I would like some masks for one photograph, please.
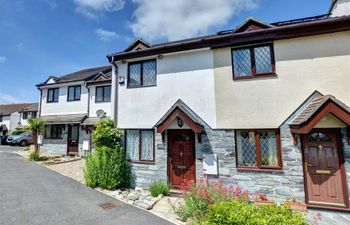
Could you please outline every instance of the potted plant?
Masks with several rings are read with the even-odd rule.
[[[307,211],[307,205],[303,202],[299,200],[294,196],[292,196],[292,197],[284,202],[284,204],[290,206],[291,209],[294,210],[305,212]]]
[[[254,200],[255,203],[259,205],[266,204],[274,204],[276,203],[272,200],[267,198],[266,194],[258,193],[256,198]]]

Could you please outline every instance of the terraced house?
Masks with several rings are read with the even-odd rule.
[[[91,133],[95,124],[99,119],[109,117],[111,114],[111,66],[102,66],[104,67],[89,68],[59,77],[51,76],[44,82],[37,85],[40,92],[40,99],[39,115],[46,123],[45,131],[41,139],[40,149],[47,152],[65,155],[83,155],[90,151],[93,147],[91,141]]]
[[[125,50],[108,56],[113,68],[112,83],[112,116],[118,126],[125,134],[125,148],[132,167],[134,186],[146,186],[156,179],[168,180],[172,186],[177,187],[187,180],[198,181],[203,177],[220,178],[227,183],[237,184],[252,192],[259,191],[278,201],[294,195],[312,207],[349,210],[350,164],[350,30],[350,0],[333,1],[330,11],[325,15],[273,23],[267,23],[250,18],[234,29],[207,36],[154,45],[139,39]],[[44,101],[46,94],[43,90]]]

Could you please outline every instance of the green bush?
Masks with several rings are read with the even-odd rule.
[[[35,151],[32,151],[29,155],[29,159],[33,161],[39,161],[40,158],[39,153],[40,152]]]
[[[120,144],[122,134],[114,125],[113,121],[109,120],[103,120],[98,123],[96,129],[93,133],[93,141],[96,146],[96,150],[86,158],[86,162],[84,168],[84,176],[86,185],[93,188],[98,186],[105,189],[126,188],[130,186],[131,174],[130,168],[123,150]]]
[[[291,210],[289,206],[265,205],[257,205],[249,202],[235,199],[231,199],[231,200],[219,203],[209,206],[207,214],[206,219],[202,221],[203,224],[212,225],[218,225],[216,224],[225,225],[307,225],[303,214]]]
[[[158,180],[153,182],[152,183],[149,188],[149,190],[152,196],[155,197],[159,196],[161,194],[165,195],[163,196],[168,196],[170,192],[170,188],[167,182],[162,181]]]

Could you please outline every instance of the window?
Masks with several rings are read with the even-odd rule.
[[[265,75],[271,75],[275,74],[275,64],[274,59],[273,44],[267,44],[269,45],[264,45],[249,47],[244,48],[232,49],[232,54],[233,74],[235,79],[254,77]]]
[[[3,122],[3,116],[0,115],[0,122]]]
[[[152,130],[126,130],[126,135],[125,133],[126,141],[126,150],[127,156],[130,161],[143,161],[154,162],[154,131]]]
[[[78,101],[80,100],[81,92],[81,86],[72,86],[68,87],[68,94],[67,101]]]
[[[36,118],[37,116],[37,112],[31,112],[31,118]]]
[[[108,86],[102,86],[96,87],[96,93],[95,102],[110,102],[111,100],[111,87],[110,85]]]
[[[129,63],[128,68],[128,87],[132,88],[135,87],[140,87],[155,86],[156,84],[156,73],[157,75],[156,68],[156,60],[148,60],[146,61],[139,62],[133,63]]]
[[[48,89],[47,97],[47,101],[48,103],[57,102],[59,101],[59,88],[55,88],[51,89]]]
[[[27,112],[23,112],[23,119],[28,119],[28,113]]]
[[[45,138],[50,139],[62,139],[62,135],[64,128],[65,125],[59,124],[61,125],[46,125],[45,128]]]
[[[236,152],[237,168],[273,169],[282,169],[281,153],[280,138],[278,130],[241,130],[236,132]]]

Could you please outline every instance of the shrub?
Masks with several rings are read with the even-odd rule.
[[[114,125],[113,121],[109,120],[105,120],[98,122],[96,130],[92,134],[96,149],[93,153],[86,158],[86,162],[84,168],[84,176],[86,185],[93,188],[99,186],[105,189],[126,188],[130,186],[131,174],[130,168],[123,150],[120,144],[122,134]]]
[[[254,204],[249,202],[236,199],[231,199],[231,200],[223,202],[218,203],[208,207],[207,218],[201,223],[205,224],[210,225],[222,224],[220,225],[229,225],[233,224],[238,225],[302,225],[307,225],[304,215],[299,212],[292,211],[288,206],[266,205],[262,205],[258,206]]]
[[[165,195],[163,196],[168,196],[170,192],[170,188],[167,182],[161,181],[157,180],[159,181],[154,181],[150,186],[149,190],[152,196],[155,197],[159,196],[161,194]]]
[[[206,180],[202,180],[196,185],[190,182],[182,186],[183,195],[184,199],[184,203],[175,208],[175,213],[184,221],[191,217],[198,223],[205,218],[209,205],[235,198],[244,200],[248,200],[248,192],[243,190],[238,186],[234,189],[232,185],[227,186],[223,185],[221,179],[211,183]]]
[[[40,152],[35,151],[32,151],[29,155],[29,159],[33,161],[39,161],[40,158],[39,153]]]

